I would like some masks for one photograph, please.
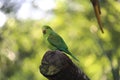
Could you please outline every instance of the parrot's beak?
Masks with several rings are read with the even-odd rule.
[[[46,30],[41,31],[44,33],[42,34],[46,34]]]

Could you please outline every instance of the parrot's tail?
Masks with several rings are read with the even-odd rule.
[[[74,59],[77,61],[79,61],[71,52],[67,50],[68,51],[64,51],[67,53]]]

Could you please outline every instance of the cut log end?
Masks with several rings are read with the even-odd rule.
[[[69,57],[60,51],[56,50],[57,51],[47,51],[43,57],[41,64],[39,68],[41,73],[42,74],[50,80],[90,80],[75,64],[71,61]]]

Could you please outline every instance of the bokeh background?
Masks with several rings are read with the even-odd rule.
[[[91,80],[119,80],[120,78],[120,68],[119,70],[120,64],[120,0],[100,0],[101,10],[102,14],[101,15],[102,24],[104,28],[104,34],[102,34],[98,26],[96,18],[90,0],[0,0],[0,80],[47,80],[39,71],[39,66],[41,62],[41,60],[44,54],[48,49],[44,42],[42,33],[41,28],[44,25],[50,25],[56,32],[62,36],[69,47],[69,49],[80,61],[78,66],[88,75]]]

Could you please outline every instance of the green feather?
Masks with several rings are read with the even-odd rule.
[[[62,36],[60,36],[52,30],[53,29],[48,26],[43,26],[43,34],[45,38],[47,41],[48,44],[49,42],[50,47],[48,48],[52,49],[56,49],[64,52],[68,54],[76,60],[79,61],[73,54],[69,51],[67,46],[63,39],[60,37]]]

